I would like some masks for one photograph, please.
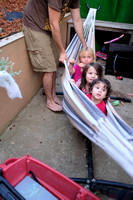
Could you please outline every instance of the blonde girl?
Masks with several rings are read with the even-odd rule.
[[[74,76],[72,77],[75,81],[75,82],[79,80],[81,78],[83,69],[85,66],[86,65],[89,63],[94,62],[95,58],[94,53],[92,49],[87,47],[85,47],[81,49],[79,53],[78,62],[79,63],[75,64],[75,60],[74,59],[70,59],[69,62],[70,63],[69,68],[68,67],[71,76]]]

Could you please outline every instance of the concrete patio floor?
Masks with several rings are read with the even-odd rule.
[[[21,157],[29,154],[33,157],[49,165],[55,169],[69,177],[87,178],[88,173],[87,169],[86,154],[86,144],[87,138],[75,129],[70,123],[66,115],[63,111],[59,113],[55,113],[46,108],[46,99],[43,94],[43,90],[41,88],[40,90],[19,114],[11,123],[10,125],[3,133],[0,137],[0,163],[2,163],[7,159],[11,157]],[[126,183],[133,184],[133,179],[126,174],[121,167],[108,156],[104,151],[94,144],[93,145],[94,177],[98,179],[114,181]],[[121,81],[122,80],[116,80],[114,76],[106,75],[106,78],[111,81],[112,87],[115,91],[123,93],[124,95],[127,93],[133,93],[133,79],[125,78]],[[133,97],[129,97],[132,101],[131,103],[125,103],[124,106],[121,104],[115,108],[119,115],[133,128],[133,115],[132,117],[133,109]],[[56,91],[62,92],[61,85],[61,77],[64,70],[63,66],[58,68],[57,78]],[[107,200],[112,199],[98,193],[96,195],[100,197],[103,200]],[[60,96],[58,97],[62,99],[64,97]]]

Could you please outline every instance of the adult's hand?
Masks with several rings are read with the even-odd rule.
[[[64,65],[64,60],[68,61],[66,60],[68,60],[66,52],[61,52],[59,57],[59,61],[63,63]]]

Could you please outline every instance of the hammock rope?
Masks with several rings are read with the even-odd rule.
[[[133,129],[129,125],[124,122],[116,112],[110,103],[108,101],[106,108],[107,108],[108,116],[106,117],[82,91],[73,83],[69,84],[70,74],[68,68],[68,63],[65,62],[65,69],[64,73],[62,77],[62,85],[64,98],[63,99],[63,110],[67,115],[72,125],[88,138],[90,140],[101,148],[110,156],[133,178]],[[95,53],[95,31],[94,27],[95,23],[96,9],[91,8],[85,21],[83,25],[84,27],[84,34],[86,41],[87,45],[92,48]],[[79,50],[83,47],[76,33],[68,46],[66,50],[67,55],[69,59],[74,57],[77,62]]]

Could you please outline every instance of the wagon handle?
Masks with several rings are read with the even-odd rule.
[[[17,161],[19,159],[15,157],[13,157],[8,159],[3,163],[6,165],[8,165]]]

